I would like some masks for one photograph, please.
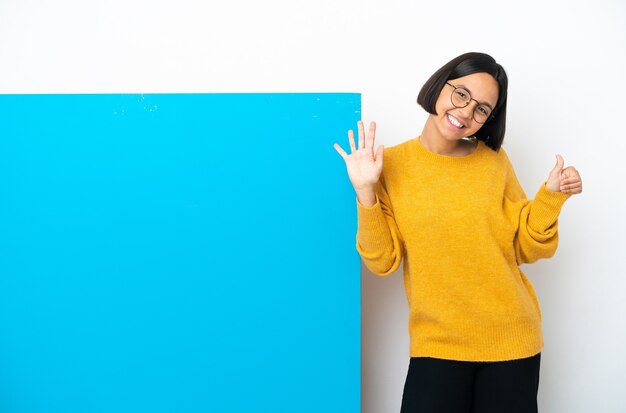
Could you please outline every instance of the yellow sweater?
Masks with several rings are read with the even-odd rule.
[[[397,270],[404,258],[404,280],[409,306],[410,355],[469,361],[501,361],[529,357],[539,353],[543,346],[540,307],[532,285],[517,266],[554,255],[558,244],[557,221],[560,210],[569,195],[548,190],[543,183],[533,200],[527,200],[504,149],[496,152],[480,142],[473,153],[464,157],[450,157],[429,152],[417,138],[385,150],[383,172],[377,190],[377,203],[368,209],[357,201],[358,226],[357,248],[364,262],[371,271],[379,275],[387,275]]]

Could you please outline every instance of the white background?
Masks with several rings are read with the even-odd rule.
[[[625,196],[622,161],[626,146],[626,3],[619,0],[502,2],[493,0],[448,2],[327,0],[318,1],[270,0],[263,1],[121,0],[0,0],[0,93],[217,92],[362,92],[364,121],[377,120],[380,142],[390,146],[418,136],[427,115],[414,103],[420,87],[437,68],[464,51],[482,51],[492,54],[507,70],[510,82],[507,134],[504,145],[530,198],[553,166],[558,152],[583,175],[584,193],[567,201],[560,219],[561,244],[555,258],[522,268],[534,283],[542,306],[546,344],[542,357],[540,407],[543,412],[626,412],[626,343]],[[400,273],[381,279],[363,270],[363,413],[398,412],[408,361],[407,305]],[[346,148],[346,136],[336,137]],[[329,156],[341,159],[329,147]],[[299,151],[311,143],[303,142]]]

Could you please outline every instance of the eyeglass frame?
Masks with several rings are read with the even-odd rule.
[[[470,91],[463,87],[456,86],[446,81],[446,85],[448,85],[454,88],[451,94],[450,99],[451,103],[457,108],[464,108],[468,106],[473,99],[477,104],[477,105],[472,112],[472,116],[475,121],[480,124],[485,124],[494,117],[495,108],[491,108],[489,104],[482,103],[473,98],[472,97]],[[458,89],[463,89],[468,95],[470,99],[465,106],[456,106],[452,100],[454,91]],[[491,110],[491,112],[485,121],[481,122],[476,119],[474,115],[475,115],[476,109],[480,106],[488,106]]]

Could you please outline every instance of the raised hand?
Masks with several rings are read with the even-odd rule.
[[[374,147],[376,127],[375,122],[371,122],[367,138],[365,135],[363,122],[359,120],[358,125],[358,148],[355,143],[353,131],[349,130],[348,135],[351,154],[346,153],[339,145],[335,143],[334,147],[344,160],[350,180],[355,190],[360,201],[365,204],[375,204],[375,187],[380,177],[383,165],[383,154],[384,148],[381,144],[374,153]]]
[[[564,158],[560,155],[556,155],[557,161],[555,167],[550,171],[548,179],[545,186],[550,190],[558,192],[573,194],[578,194],[582,192],[582,180],[577,170],[572,166],[563,169],[564,163]]]

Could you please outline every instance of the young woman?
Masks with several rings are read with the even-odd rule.
[[[420,136],[394,147],[374,150],[376,125],[371,123],[366,137],[362,121],[358,123],[358,143],[349,130],[350,155],[335,143],[335,148],[345,161],[349,177],[357,195],[357,249],[368,268],[379,276],[394,273],[404,259],[404,281],[409,304],[410,362],[402,400],[402,412],[498,413],[537,412],[540,354],[543,344],[540,307],[532,285],[519,268],[520,264],[553,256],[558,244],[557,218],[567,197],[582,192],[582,181],[575,167],[564,168],[563,158],[558,154],[556,164],[532,200],[528,200],[501,145],[504,138],[507,100],[507,77],[503,68],[490,55],[468,52],[452,60],[436,72],[421,89],[417,102],[430,114]]]

